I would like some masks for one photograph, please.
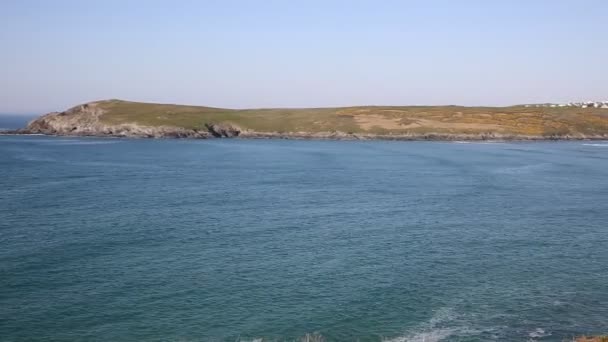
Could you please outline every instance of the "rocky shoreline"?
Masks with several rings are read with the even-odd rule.
[[[365,141],[377,140],[392,141],[521,141],[608,141],[608,135],[582,136],[561,135],[557,136],[537,136],[505,135],[489,133],[485,134],[443,134],[439,133],[419,134],[389,134],[385,135],[371,134],[358,134],[339,132],[320,132],[316,133],[302,132],[266,132],[244,131],[233,131],[233,133],[219,133],[212,129],[207,131],[186,129],[173,127],[139,127],[134,130],[122,128],[110,131],[66,132],[43,130],[31,130],[27,128],[14,130],[1,131],[0,135],[34,135],[80,137],[103,137],[143,139],[218,139],[226,138],[231,139],[272,139],[295,140],[341,140],[352,141],[356,140]]]

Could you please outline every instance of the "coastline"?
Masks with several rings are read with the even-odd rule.
[[[388,134],[384,135],[374,134],[356,134],[340,132],[320,132],[316,133],[300,132],[255,132],[247,131],[228,136],[218,136],[208,132],[192,130],[188,131],[177,129],[173,131],[167,130],[153,134],[121,133],[117,134],[111,133],[85,132],[72,133],[50,132],[33,132],[26,129],[0,131],[0,135],[15,136],[41,136],[74,137],[114,138],[137,139],[190,139],[194,140],[209,139],[272,140],[325,140],[348,141],[407,141],[468,142],[523,142],[572,141],[608,141],[608,135],[578,136],[569,135],[561,136],[546,136],[530,135],[524,136],[516,135],[480,134],[442,134],[438,133],[420,134]]]
[[[280,109],[255,109],[239,110],[191,106],[139,103],[117,100],[105,100],[78,105],[62,112],[52,112],[30,121],[25,128],[4,131],[0,134],[41,134],[45,135],[138,138],[178,138],[201,139],[227,138],[250,139],[339,140],[433,141],[535,141],[608,140],[608,112],[604,109],[595,109],[503,107],[459,107],[455,106],[405,107],[359,107]]]

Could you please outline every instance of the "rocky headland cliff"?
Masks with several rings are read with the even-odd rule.
[[[73,136],[98,136],[160,138],[234,138],[337,139],[439,140],[533,140],[578,139],[608,139],[608,109],[557,108],[531,108],[523,106],[503,107],[462,107],[458,106],[384,107],[377,106],[330,108],[290,109],[251,109],[241,110],[205,107],[142,103],[114,100],[107,100],[82,104],[62,112],[55,112],[44,115],[30,122],[27,127],[10,133]]]

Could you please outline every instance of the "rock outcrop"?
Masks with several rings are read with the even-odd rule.
[[[209,131],[203,130],[189,129],[171,126],[148,126],[132,123],[120,124],[114,125],[102,122],[99,118],[104,114],[104,110],[97,105],[99,104],[94,102],[75,107],[63,112],[55,112],[47,114],[30,122],[25,130],[20,130],[19,133],[75,136],[103,136],[126,137],[169,138],[207,138],[215,136]]]
[[[230,138],[239,136],[242,130],[238,126],[230,124],[224,123],[216,124],[213,123],[209,124],[204,124],[210,134],[214,137],[219,138]]]

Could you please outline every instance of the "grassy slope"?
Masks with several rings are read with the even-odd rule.
[[[205,107],[141,103],[116,100],[101,101],[99,105],[107,111],[101,118],[103,122],[116,124],[132,122],[144,125],[156,126],[163,125],[191,128],[203,128],[206,123],[219,123],[226,122],[259,132],[320,132],[335,131],[359,133],[485,133],[489,132],[525,135],[604,134],[608,133],[608,109],[550,108],[527,108],[522,106],[504,107],[417,106],[401,107],[382,107],[378,106],[333,108],[283,109],[253,109],[239,110]]]

